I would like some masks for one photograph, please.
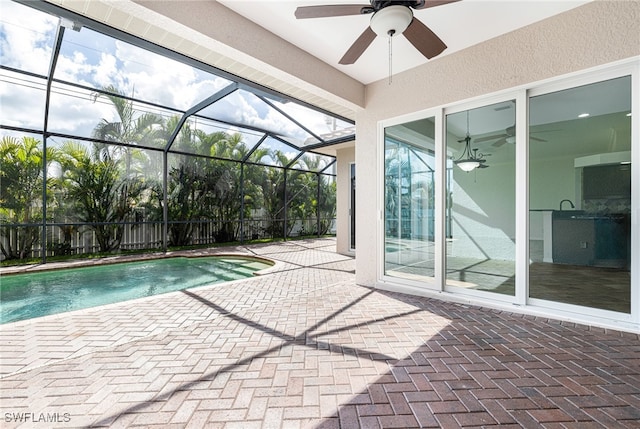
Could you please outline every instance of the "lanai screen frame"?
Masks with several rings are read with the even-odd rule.
[[[163,217],[162,250],[167,252],[169,220],[167,210],[168,154],[177,154],[222,160],[233,163],[239,163],[242,178],[246,165],[264,166],[283,170],[286,184],[287,172],[294,171],[316,174],[317,178],[317,198],[320,199],[320,178],[324,176],[335,177],[331,170],[335,168],[336,161],[335,157],[316,152],[315,149],[355,140],[354,121],[237,76],[143,39],[44,1],[14,0],[14,2],[60,18],[56,33],[47,74],[43,75],[0,64],[0,70],[46,81],[43,129],[19,127],[0,122],[0,130],[41,135],[43,139],[43,162],[42,223],[16,225],[41,227],[41,247],[42,261],[47,262],[47,227],[68,225],[47,221],[47,158],[47,142],[50,137],[127,147],[139,147],[124,142],[101,140],[96,138],[51,131],[49,124],[49,111],[53,84],[60,84],[108,96],[115,95],[129,102],[171,111],[180,116],[179,124],[162,148],[141,146],[145,150],[161,152],[163,160]],[[119,94],[111,94],[107,91],[55,78],[54,75],[65,33],[74,30],[62,24],[62,20],[75,27],[86,28],[109,37],[163,56],[230,81],[227,86],[186,110],[182,110]],[[235,160],[208,155],[187,153],[172,149],[182,126],[191,118],[199,116],[230,128],[259,133],[263,135],[242,159]],[[276,132],[247,124],[211,117],[201,116],[203,110],[239,90],[252,94],[310,136],[307,142],[296,142]],[[332,121],[339,121],[352,127],[342,129],[340,133],[321,135],[315,132],[281,108],[283,103],[291,103],[324,115]],[[285,165],[271,165],[250,160],[251,154],[268,138],[294,149],[298,154]],[[310,171],[297,166],[299,160],[307,153],[331,160],[316,171]],[[285,204],[283,238],[287,239],[287,193],[285,184],[284,200]],[[244,210],[240,210],[240,241],[244,241]],[[318,233],[320,233],[320,214],[318,210]],[[240,200],[244,208],[244,196]]]

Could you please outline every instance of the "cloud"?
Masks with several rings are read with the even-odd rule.
[[[42,79],[27,77],[8,71],[2,71],[0,74],[0,116],[3,124],[18,127],[42,129],[44,125],[45,95],[46,81]]]
[[[276,110],[269,106],[256,96],[248,92],[242,91],[237,91],[218,102],[210,108],[204,110],[211,115],[216,116],[221,119],[262,129],[303,142],[308,136],[306,132],[293,122]]]
[[[127,95],[155,104],[185,111],[231,83],[227,80],[166,57],[153,53],[84,27],[80,32],[66,30],[55,72],[55,78],[97,89],[112,85]],[[58,22],[57,18],[20,4],[2,0],[3,19],[0,23],[0,57],[3,65],[47,75]],[[50,130],[89,137],[92,130],[103,118],[110,121],[117,120],[115,111],[106,99],[96,103],[91,100],[91,91],[63,88],[58,83],[52,95],[50,109]],[[217,114],[215,118],[264,129],[303,143],[310,136],[296,124],[249,92],[237,91],[209,109]],[[2,71],[0,85],[0,100],[2,104],[2,123],[37,129],[43,127],[44,103],[43,89],[37,91],[4,78],[9,72]],[[324,115],[292,103],[278,105],[298,121],[317,133],[329,132]],[[167,118],[175,113],[164,111]]]
[[[110,75],[115,82],[103,82],[103,86],[109,83],[117,83],[122,85],[121,89],[134,97],[154,103],[168,106],[182,110],[186,110],[229,84],[227,80],[201,71],[172,59],[142,49],[120,41],[116,41],[113,55],[117,60],[118,71]]]
[[[117,117],[116,113],[111,105],[103,100],[94,102],[90,91],[84,90],[79,90],[69,86],[65,85],[56,84],[52,89],[50,109],[49,126],[49,131],[76,135],[86,137],[90,137],[94,128],[103,118],[109,121],[116,121]]]
[[[0,62],[4,65],[44,75],[47,74],[50,61],[52,46],[58,19],[52,16],[13,2],[2,0],[2,12],[3,18],[0,22]]]

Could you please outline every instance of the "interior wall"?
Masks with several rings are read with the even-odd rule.
[[[336,213],[337,224],[336,243],[337,252],[343,254],[351,254],[350,247],[350,231],[349,220],[350,198],[350,167],[351,163],[355,162],[355,147],[340,149],[336,151],[337,163],[337,189],[336,202],[337,206]]]
[[[538,172],[536,176],[537,180],[530,183],[530,226],[529,237],[533,240],[543,240],[544,236],[542,210],[559,210],[560,200],[569,199],[577,209],[581,209],[579,200],[580,190],[580,178],[576,176],[576,172],[574,168],[574,157],[565,157],[567,158],[537,160],[531,161],[530,168]],[[564,209],[570,209],[569,205],[565,204]]]
[[[451,231],[453,239],[450,243],[449,256],[470,258],[485,259],[516,260],[513,245],[515,241],[515,173],[513,164],[491,164],[489,169],[477,169],[468,173],[454,170],[454,178],[452,182],[453,202],[453,221],[451,227]]]
[[[422,66],[394,76],[391,85],[384,80],[366,86],[366,108],[357,114],[356,162],[358,166],[357,225],[378,225],[378,180],[380,176],[377,145],[377,125],[379,121],[410,113],[496,92],[640,55],[640,2],[619,2],[595,1],[459,52],[433,60]],[[357,234],[356,281],[360,284],[374,286],[377,277],[376,240],[378,232],[376,228],[376,234]]]
[[[579,193],[577,187],[576,175],[573,156],[559,159],[548,159],[532,161],[529,167],[535,171],[537,180],[530,183],[530,210],[553,209],[558,211],[560,202],[565,199],[569,199],[579,209],[580,201],[576,198]],[[570,208],[566,204],[565,209]]]

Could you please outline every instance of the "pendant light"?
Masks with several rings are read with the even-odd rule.
[[[458,142],[465,142],[465,146],[462,155],[456,160],[454,162],[460,169],[466,172],[469,172],[483,165],[486,161],[484,158],[484,154],[478,153],[478,149],[471,149],[471,140],[469,128],[469,111],[466,112],[467,118],[467,130],[466,137]]]

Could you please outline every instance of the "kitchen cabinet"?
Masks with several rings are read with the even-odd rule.
[[[553,263],[621,268],[628,267],[630,261],[629,254],[629,215],[586,215],[575,212],[566,211],[564,212],[554,212],[552,221]]]
[[[569,217],[553,218],[553,262],[557,263],[577,265],[593,265],[595,255],[594,250],[595,234],[594,221],[590,219],[577,219]]]
[[[602,266],[625,267],[630,267],[630,217],[625,215],[616,215],[604,217],[594,219],[595,233],[594,265]]]

